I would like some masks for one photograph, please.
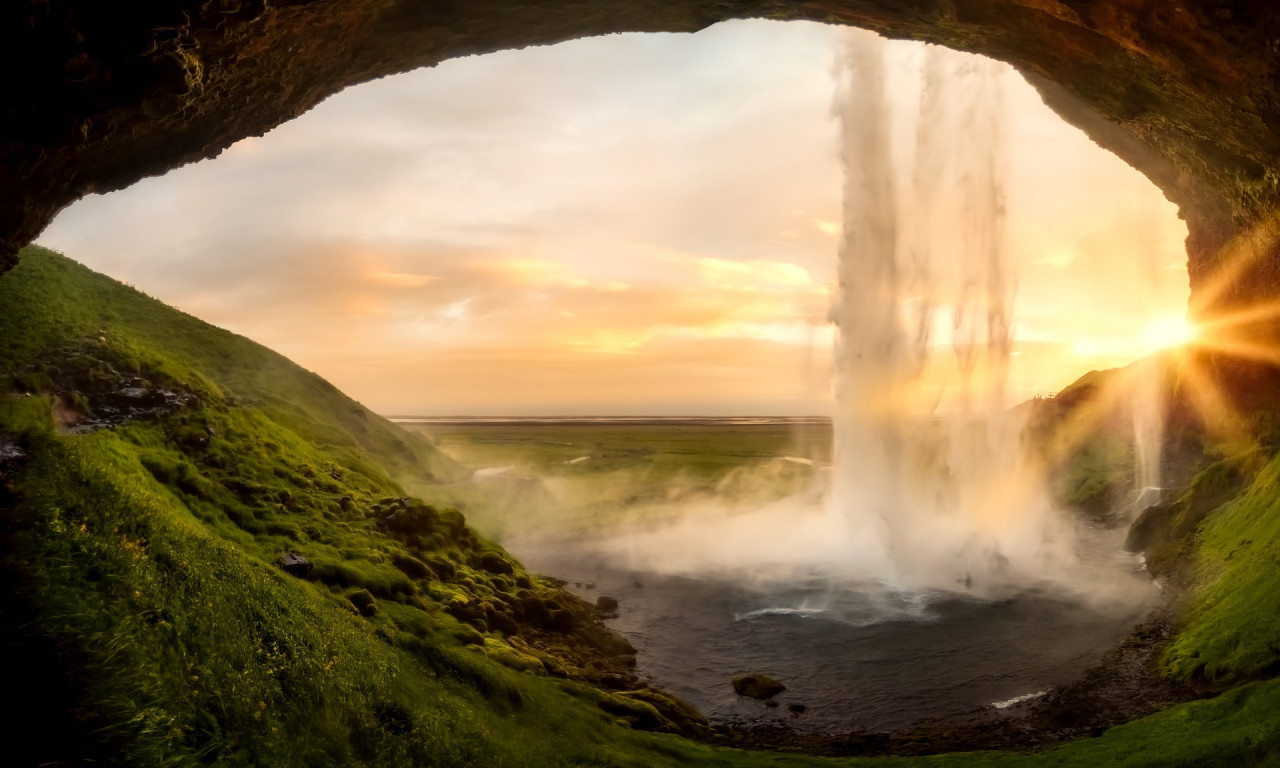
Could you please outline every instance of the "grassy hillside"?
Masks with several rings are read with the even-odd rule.
[[[1187,560],[1197,587],[1181,632],[1168,649],[1161,663],[1169,675],[1186,679],[1204,678],[1216,682],[1232,682],[1280,675],[1280,457],[1274,457],[1259,471],[1245,492],[1207,515],[1193,535],[1194,549]]]
[[[1256,681],[1209,701],[1191,703],[1056,750],[1035,755],[975,754],[904,760],[833,760],[717,749],[663,731],[697,732],[697,721],[677,703],[627,677],[628,647],[598,625],[589,608],[524,570],[497,547],[471,533],[458,514],[405,498],[403,489],[450,481],[460,470],[428,445],[370,413],[319,379],[258,345],[202,323],[47,251],[30,247],[0,282],[0,624],[6,644],[0,665],[8,690],[0,713],[6,765],[109,763],[125,765],[418,766],[815,766],[819,765],[1084,766],[1255,765],[1280,755],[1280,683]],[[1280,594],[1273,542],[1280,515],[1275,471],[1260,473],[1249,496],[1205,517],[1202,576],[1196,611],[1168,657],[1172,674],[1187,674],[1184,657],[1204,660],[1203,673],[1241,680],[1260,677],[1280,646],[1273,594]],[[312,571],[289,575],[277,564],[286,551],[307,557]],[[1270,611],[1270,623],[1252,620],[1255,610]]]

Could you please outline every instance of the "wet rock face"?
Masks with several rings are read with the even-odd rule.
[[[347,85],[459,56],[620,31],[693,31],[726,18],[806,19],[855,25],[993,56],[1016,65],[1040,87],[1050,104],[1105,146],[1139,168],[1181,206],[1191,228],[1189,251],[1193,290],[1210,279],[1221,243],[1274,209],[1280,172],[1280,5],[1242,0],[814,0],[798,3],[769,0],[650,0],[605,4],[582,0],[496,0],[484,3],[424,3],[414,0],[151,0],[122,4],[83,0],[16,0],[0,6],[0,269],[11,264],[18,247],[35,237],[57,210],[84,194],[114,189],[187,162],[214,155],[241,138],[260,134]],[[1265,255],[1229,298],[1237,302],[1280,290],[1280,274],[1268,240]]]

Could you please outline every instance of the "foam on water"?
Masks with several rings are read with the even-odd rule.
[[[997,709],[1006,709],[1015,705],[1036,699],[1045,695],[1049,691],[1045,690],[1034,692],[1017,696],[1004,700],[991,703],[991,707]]]
[[[766,616],[798,616],[804,618],[809,618],[822,615],[827,613],[826,609],[820,608],[794,607],[767,607],[742,613],[734,613],[734,621],[744,621]]]

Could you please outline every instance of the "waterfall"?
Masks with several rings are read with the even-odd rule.
[[[1135,362],[1130,391],[1134,439],[1134,501],[1131,512],[1135,514],[1160,501],[1162,486],[1161,464],[1164,427],[1163,420],[1163,400],[1161,362],[1157,354],[1152,354]]]
[[[889,584],[906,588],[980,588],[1037,578],[1061,562],[1071,533],[1053,509],[1038,474],[1024,458],[1017,419],[1010,415],[1006,387],[1012,344],[1011,313],[1014,285],[1005,247],[1002,136],[1003,110],[999,64],[979,57],[930,46],[920,69],[912,158],[903,161],[896,151],[894,126],[910,124],[888,92],[884,40],[856,29],[848,34],[840,69],[837,103],[844,170],[843,234],[839,252],[839,291],[830,314],[838,328],[832,506],[864,567]]]
[[[1160,501],[1162,481],[1161,465],[1163,456],[1164,420],[1164,396],[1162,382],[1162,364],[1160,355],[1157,350],[1136,361],[1131,368],[1130,397],[1134,444],[1134,483],[1131,513],[1135,515],[1147,507]],[[1156,288],[1160,283],[1159,253],[1149,238],[1148,246],[1142,255],[1140,289],[1138,298],[1142,321],[1146,324],[1153,323]],[[1147,211],[1138,224],[1144,232],[1154,232],[1157,225],[1153,211]]]

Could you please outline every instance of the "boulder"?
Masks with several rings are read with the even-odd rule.
[[[760,674],[749,674],[735,677],[732,682],[735,692],[740,696],[761,700],[766,700],[785,690],[786,686],[770,677]]]
[[[476,565],[480,568],[490,573],[495,574],[510,575],[514,573],[514,569],[510,561],[497,552],[491,551],[487,551],[480,554],[477,560]]]
[[[431,568],[425,563],[418,559],[409,555],[395,554],[392,558],[393,565],[402,572],[411,578],[416,579],[428,579],[435,575]]]
[[[287,573],[298,578],[309,579],[311,578],[313,567],[312,563],[306,558],[293,552],[289,552],[280,555],[277,560],[278,565]]]
[[[527,672],[537,675],[545,675],[547,671],[542,661],[535,656],[524,652],[503,641],[492,638],[487,638],[482,647],[486,655],[498,662],[517,671]]]

